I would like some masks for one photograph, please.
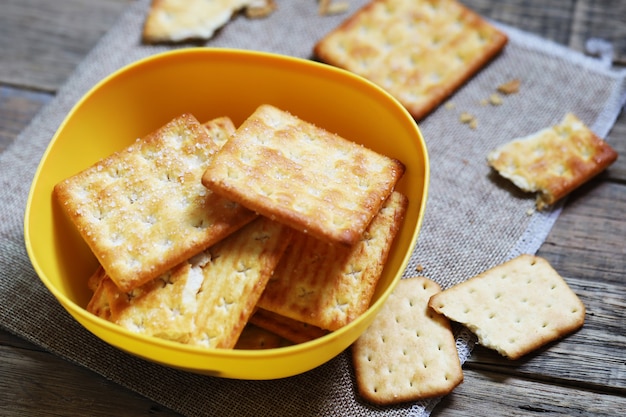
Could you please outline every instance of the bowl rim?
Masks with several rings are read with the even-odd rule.
[[[94,315],[71,299],[52,283],[40,264],[32,246],[31,239],[30,221],[36,185],[40,178],[46,161],[65,126],[79,107],[99,90],[120,76],[148,63],[183,54],[197,53],[271,61],[283,61],[295,66],[310,66],[319,71],[331,72],[335,77],[342,77],[356,83],[367,84],[380,95],[395,103],[404,116],[414,121],[416,136],[420,139],[415,145],[421,148],[424,165],[422,169],[424,181],[421,202],[417,208],[420,212],[408,246],[392,282],[366,310],[379,309],[394,289],[405,270],[417,243],[417,239],[423,222],[430,182],[430,164],[426,145],[418,125],[406,109],[396,99],[383,89],[365,78],[343,69],[309,59],[269,52],[232,48],[210,47],[190,47],[161,52],[138,59],[115,70],[99,80],[80,97],[65,116],[49,142],[39,162],[30,186],[25,208],[23,232],[26,249],[32,265],[39,278],[62,306],[76,318],[88,321],[95,321],[102,327],[114,332],[120,332],[126,337],[145,343],[156,344],[161,347],[178,351],[227,358],[240,358],[253,357],[261,359],[290,355],[324,345],[352,330],[360,322],[367,319],[367,314],[363,313],[347,325],[319,338],[302,343],[282,347],[258,350],[254,349],[229,349],[217,348],[209,349],[136,333]],[[88,331],[93,332],[81,323]]]

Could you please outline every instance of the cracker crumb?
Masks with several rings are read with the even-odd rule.
[[[483,106],[487,106],[489,104],[489,100],[487,99],[481,99],[480,101],[480,105]]]
[[[502,84],[497,87],[497,91],[503,94],[514,94],[519,92],[519,88],[521,84],[521,80],[519,79],[513,79],[509,81]]]
[[[471,129],[476,129],[478,124],[478,120],[474,116],[467,112],[462,112],[459,117],[460,122],[468,125]]]
[[[526,214],[529,216],[533,215],[535,213],[535,209],[532,207],[526,210]]]
[[[463,123],[470,123],[473,119],[474,121],[474,116],[467,112],[462,112],[460,115],[459,120]]]
[[[246,7],[245,12],[246,17],[252,19],[263,18],[267,17],[275,11],[277,7],[275,0],[254,0]]]
[[[424,269],[424,267],[420,264],[418,264],[415,269],[418,272],[422,272]]]
[[[319,3],[318,14],[321,16],[325,16],[343,13],[343,12],[347,11],[349,7],[349,3],[345,1],[332,2],[331,0],[320,0]]]
[[[444,106],[447,110],[451,110],[455,108],[456,106],[454,102],[450,101],[447,101]]]
[[[502,97],[496,93],[494,93],[490,95],[489,100],[490,104],[495,105],[501,105],[503,102]]]

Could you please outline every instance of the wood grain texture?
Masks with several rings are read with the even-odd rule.
[[[510,0],[503,1],[481,0],[460,0],[465,4],[485,16],[537,34],[561,44],[566,45],[578,51],[585,51],[588,38],[599,38],[613,43],[614,48],[613,61],[617,64],[626,64],[626,11],[626,2],[615,0]]]
[[[465,381],[449,395],[443,398],[432,413],[432,417],[454,417],[477,416],[501,417],[534,416],[577,416],[614,417],[618,411],[626,409],[626,398],[617,394],[607,393],[581,389],[575,386],[566,386],[515,377],[497,372],[478,370],[465,370]]]
[[[5,332],[0,332],[0,416],[22,416],[53,415],[69,417],[79,416],[108,417],[113,416],[126,417],[148,415],[163,417],[179,416],[170,410],[144,398],[81,367],[69,363],[31,344]]]
[[[485,348],[477,347],[464,367],[465,381],[436,407],[433,416],[532,416],[540,414],[554,416],[613,416],[626,408],[626,290],[623,277],[626,270],[626,115],[623,111],[606,140],[622,155],[608,170],[570,196],[561,215],[538,254],[546,258],[580,296],[587,308],[586,324],[579,331],[520,360],[512,362]],[[132,0],[0,0],[0,152],[12,143],[19,133],[51,98],[76,66]],[[7,332],[0,330],[0,415],[5,416],[104,416],[179,415],[83,368],[67,362]],[[626,2],[618,0],[460,0],[483,15],[540,35],[583,52],[588,37],[602,37],[615,43],[615,63],[626,62]]]
[[[54,92],[66,79],[76,66],[117,19],[123,11],[133,0],[58,0],[52,1],[30,0],[0,0],[0,81],[4,84],[45,91]]]
[[[0,85],[0,152],[10,145],[21,131],[39,111],[43,105],[50,101],[52,97],[51,94],[33,91],[26,91],[8,86],[4,86]]]

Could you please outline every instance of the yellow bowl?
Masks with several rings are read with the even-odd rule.
[[[414,248],[423,217],[428,187],[429,169],[426,147],[416,123],[399,103],[381,89],[361,78],[345,71],[311,61],[264,53],[226,49],[190,48],[159,54],[136,62],[110,75],[95,86],[74,107],[58,129],[40,163],[29,194],[25,216],[25,244],[32,263],[41,280],[69,313],[88,330],[109,344],[145,359],[183,370],[229,378],[252,379],[273,379],[299,374],[323,364],[347,348],[368,326],[401,277]],[[407,169],[397,188],[410,198],[408,213],[385,268],[370,308],[354,322],[317,340],[293,346],[264,350],[209,350],[136,334],[88,313],[85,307],[91,295],[85,282],[97,265],[96,260],[52,197],[53,185],[127,145],[184,112],[193,113],[200,121],[226,115],[240,124],[259,104],[272,104],[319,126],[405,163]]]

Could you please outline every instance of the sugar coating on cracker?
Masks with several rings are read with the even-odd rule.
[[[369,306],[392,244],[404,219],[408,203],[407,197],[394,190],[378,214],[373,220],[359,242],[350,247],[328,243],[302,233],[296,233],[258,303],[259,307],[286,317],[328,330],[336,330],[350,323],[366,311]]]
[[[462,324],[475,333],[482,345],[495,350],[509,359],[516,359],[550,342],[569,334],[583,325],[585,316],[585,306],[562,278],[545,259],[532,255],[524,254],[484,272],[433,296],[429,304],[433,309],[452,320]]]
[[[314,54],[324,62],[343,68],[362,76],[379,85],[400,101],[417,120],[421,119],[441,103],[474,74],[487,64],[507,43],[506,35],[456,0],[373,0],[324,37],[314,46]]]
[[[361,396],[372,403],[384,405],[430,398],[447,394],[453,390],[464,378],[454,338],[448,319],[429,308],[428,303],[431,296],[441,291],[439,285],[425,277],[412,277],[402,279],[370,326],[352,346],[353,360],[358,389]]]
[[[554,203],[604,170],[617,159],[617,152],[590,130],[578,117],[571,113],[567,113],[560,123],[519,138],[514,139],[489,152],[486,160],[501,176],[508,179],[521,189],[528,192],[537,192],[536,206],[540,210]]]
[[[357,242],[404,172],[405,167],[400,161],[383,155],[301,119],[285,111],[269,105],[262,105],[247,118],[218,153],[202,178],[203,184],[209,189],[252,210],[323,240],[351,245]]]
[[[55,196],[113,282],[123,291],[129,291],[155,278],[231,233],[256,217],[254,213],[206,189],[201,182],[201,176],[226,135],[233,131],[232,123],[221,119],[203,126],[190,114],[179,116],[145,137],[138,139],[125,149],[111,155],[56,185],[54,189]]]

